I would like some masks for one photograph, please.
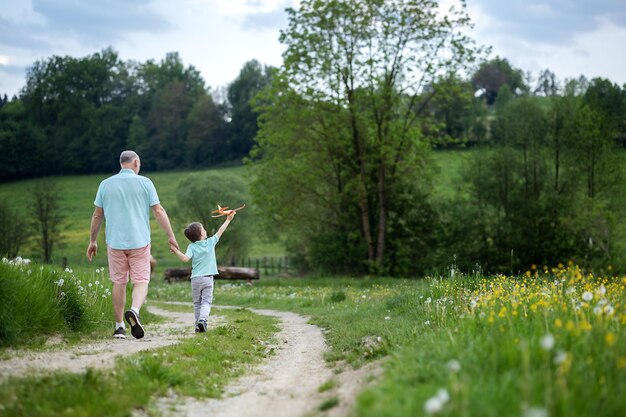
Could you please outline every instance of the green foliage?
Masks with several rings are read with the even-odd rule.
[[[259,147],[254,154],[257,159],[253,195],[262,212],[279,223],[279,229],[287,238],[286,246],[303,265],[331,272],[347,271],[380,273],[386,271],[396,274],[406,270],[406,263],[392,256],[390,248],[407,247],[414,243],[403,223],[424,224],[412,216],[421,216],[428,209],[411,211],[406,206],[425,207],[430,175],[427,143],[421,127],[427,122],[427,104],[442,88],[421,89],[425,85],[434,86],[442,75],[447,79],[463,66],[473,61],[478,51],[460,29],[470,24],[464,10],[451,10],[444,19],[437,13],[436,4],[413,1],[335,1],[329,2],[303,1],[297,10],[288,8],[289,26],[280,36],[287,48],[283,66],[272,87],[259,100],[258,109],[261,115],[261,128],[257,137]],[[410,196],[404,192],[408,183],[420,191]]]
[[[10,258],[14,258],[20,253],[20,249],[25,241],[29,233],[26,220],[18,212],[14,210],[2,201],[0,204],[0,256]]]
[[[54,268],[41,266],[23,260],[9,261],[5,258],[0,265],[0,301],[3,307],[0,313],[0,346],[16,346],[43,342],[47,336],[58,333],[70,336],[76,331],[85,334],[96,333],[109,338],[112,327],[113,312],[109,290],[104,288],[104,282],[109,280],[101,274],[75,274],[69,271],[60,271]]]
[[[270,84],[275,69],[267,66],[263,67],[257,60],[252,60],[245,63],[238,76],[233,82],[229,84],[227,93],[230,106],[231,123],[229,124],[228,141],[228,151],[234,155],[247,155],[253,147],[255,137],[258,131],[257,118],[257,114],[253,109],[251,103],[255,96],[267,86]]]
[[[249,201],[246,184],[239,178],[214,172],[208,172],[200,174],[191,175],[181,181],[178,186],[177,197],[177,205],[173,213],[176,223],[180,226],[184,227],[191,222],[198,221],[203,224],[209,236],[214,235],[226,217],[212,218],[211,213],[219,205],[223,207],[236,208]],[[233,256],[240,258],[248,255],[250,248],[250,241],[252,234],[251,226],[253,222],[253,208],[247,205],[246,208],[237,215],[221,238],[217,249],[218,257],[223,262]]]
[[[44,263],[50,263],[52,259],[53,250],[61,244],[62,238],[61,227],[63,220],[61,205],[61,200],[63,191],[55,180],[50,178],[45,178],[36,182],[31,192],[31,200],[29,206],[31,217],[32,227],[37,238],[37,245],[40,251]]]
[[[483,96],[487,105],[493,105],[500,89],[503,85],[507,85],[514,94],[519,95],[528,91],[528,86],[524,83],[522,70],[512,67],[506,58],[497,57],[481,64],[480,67],[472,77],[472,82],[474,86],[474,90],[484,90]]]

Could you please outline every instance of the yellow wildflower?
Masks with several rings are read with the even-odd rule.
[[[556,328],[561,328],[562,326],[562,322],[560,318],[557,318],[554,323]]]
[[[608,346],[613,346],[615,343],[616,337],[614,333],[610,332],[605,335],[605,342],[606,342]]]

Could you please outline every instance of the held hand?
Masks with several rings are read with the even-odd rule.
[[[87,257],[90,262],[93,260],[91,259],[97,255],[97,243],[95,242],[90,242],[88,247],[87,250]]]
[[[177,253],[175,252],[179,249],[177,247],[172,244],[170,244],[170,252],[173,253]]]
[[[170,246],[170,251],[172,248],[173,247],[177,249],[180,250],[180,248],[175,238],[176,237],[173,237],[168,239],[168,242]]]
[[[227,220],[230,221],[235,217],[236,213],[237,212],[233,211],[227,216]]]

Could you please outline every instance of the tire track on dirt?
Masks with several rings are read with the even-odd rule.
[[[318,388],[335,376],[335,372],[327,364],[323,356],[327,349],[322,329],[317,326],[307,323],[309,319],[295,313],[262,309],[248,309],[254,313],[278,318],[281,330],[274,336],[277,342],[276,354],[227,387],[222,399],[204,399],[171,397],[158,399],[156,406],[159,412],[166,416],[178,417],[183,416],[192,417],[209,415],[213,417],[290,417],[319,414],[318,409],[322,402],[332,396],[337,396],[340,405],[329,411],[326,415],[345,416],[352,410],[356,396],[371,379],[369,375],[378,376],[382,368],[377,363],[357,370],[346,370],[338,376],[339,387],[331,392],[319,393]]]
[[[113,338],[50,351],[7,351],[8,359],[0,361],[0,380],[4,380],[10,376],[38,375],[58,371],[74,373],[86,372],[88,368],[100,369],[113,367],[116,357],[153,349],[178,343],[183,338],[190,337],[195,334],[193,324],[195,320],[193,313],[171,312],[152,305],[147,307],[152,313],[165,316],[168,322],[146,326],[146,336],[141,339],[134,339],[128,331],[126,339],[117,340]],[[225,322],[222,316],[211,316],[208,323],[210,327],[214,327]]]

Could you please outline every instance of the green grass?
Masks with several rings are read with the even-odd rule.
[[[110,338],[112,333],[114,316],[111,300],[112,285],[105,272],[64,270],[57,267],[34,264],[16,265],[3,261],[0,265],[0,337],[0,347],[28,347],[38,349],[43,347],[48,337],[54,334],[62,336],[65,342],[72,344],[88,339]],[[146,323],[156,322],[157,317],[146,311],[141,314]],[[130,305],[130,287],[126,303]]]
[[[83,374],[65,374],[59,373],[41,378],[11,378],[0,385],[0,415],[7,416],[128,416],[134,410],[148,410],[152,398],[165,396],[170,390],[181,396],[206,397],[219,397],[225,385],[245,371],[247,366],[257,363],[269,354],[262,342],[267,342],[277,330],[275,319],[256,315],[244,310],[220,311],[228,319],[228,323],[202,334],[185,340],[176,346],[162,348],[118,359],[115,369],[103,371],[90,370]]]
[[[288,279],[262,280],[251,287],[218,282],[215,292],[216,303],[290,310],[311,316],[312,322],[325,328],[330,350],[326,358],[332,363],[340,364],[345,360],[354,367],[388,355],[386,370],[380,382],[358,397],[357,416],[426,416],[425,404],[442,406],[437,415],[456,416],[476,415],[487,416],[544,414],[554,416],[619,415],[626,406],[626,344],[624,338],[626,295],[626,278],[603,279],[584,275],[576,268],[558,268],[536,276],[484,278],[478,276],[414,281],[391,279]],[[188,295],[179,284],[159,285],[153,295],[160,299],[187,299]],[[593,294],[593,302],[587,302],[581,297],[587,291]]]
[[[56,178],[63,193],[61,204],[65,220],[62,228],[63,246],[53,251],[53,263],[60,265],[65,256],[68,260],[68,264],[72,269],[89,265],[85,255],[88,242],[91,217],[94,207],[93,203],[98,186],[101,181],[111,175],[64,176]],[[179,182],[189,175],[200,171],[180,171],[176,172],[140,173],[153,180],[163,206],[171,212],[177,203],[176,192]],[[9,206],[25,214],[27,210],[30,192],[37,179],[0,184],[0,200],[7,202]],[[169,252],[166,236],[152,215],[151,223],[152,233],[152,254],[158,260],[157,273],[161,275],[165,267],[180,266],[178,259]],[[250,256],[254,258],[266,256],[284,256],[284,249],[278,242],[266,242],[259,237],[263,234],[255,232]],[[106,266],[106,247],[103,228],[98,239],[99,253],[91,265],[95,268]],[[247,181],[245,166],[218,169],[220,173],[237,177]],[[21,256],[38,260],[38,251],[35,247],[34,238],[21,249]],[[182,246],[186,245],[187,241],[182,232],[182,227],[173,226],[177,239]]]

